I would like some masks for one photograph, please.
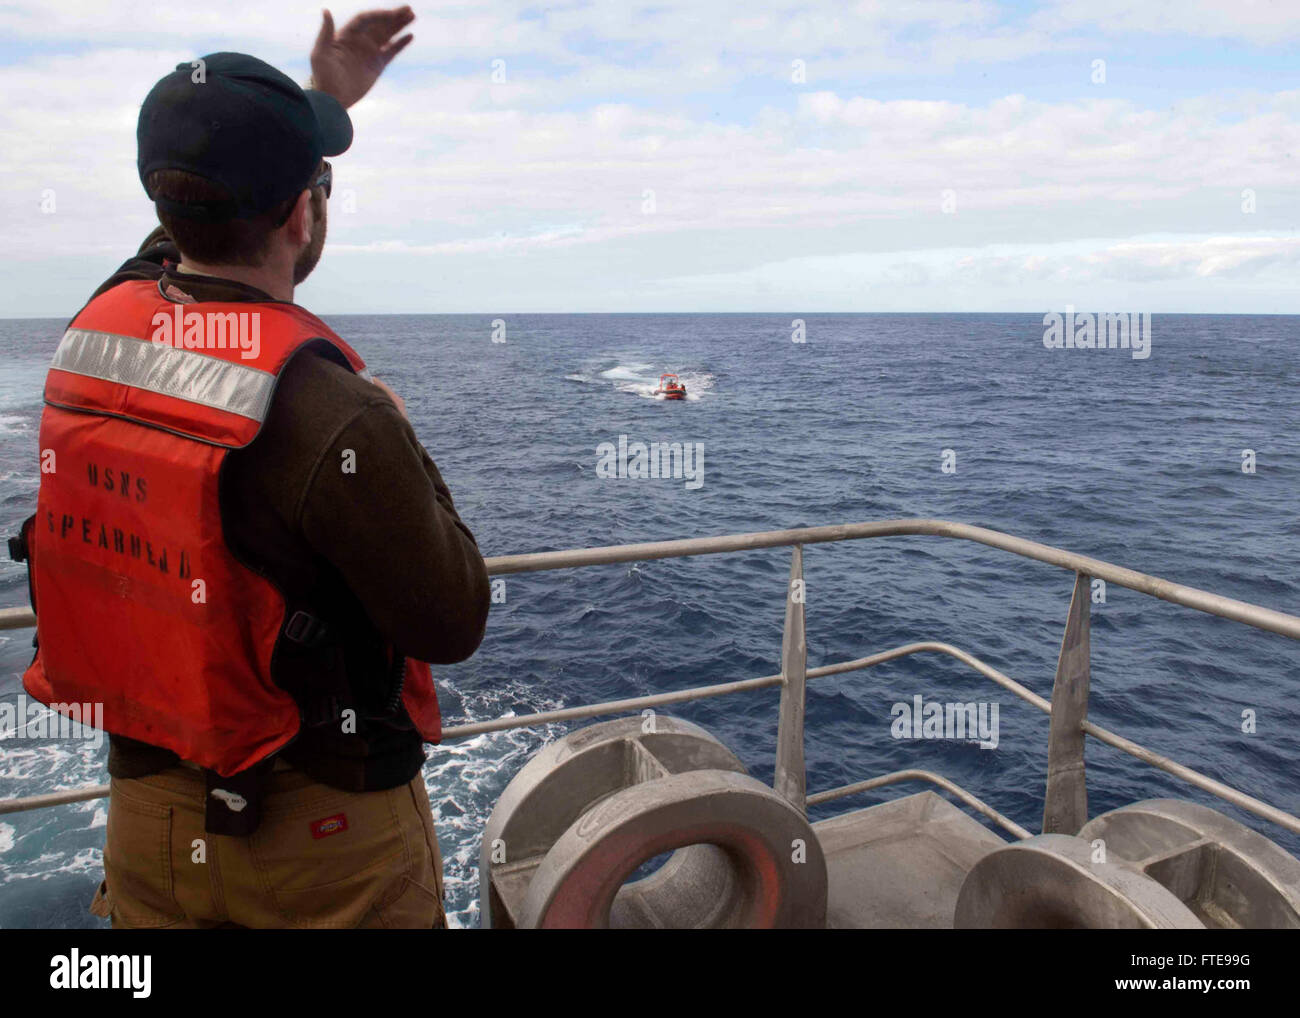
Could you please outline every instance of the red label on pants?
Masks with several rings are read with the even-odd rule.
[[[318,839],[347,830],[348,826],[346,814],[342,813],[314,821],[310,825],[311,832],[314,839]]]

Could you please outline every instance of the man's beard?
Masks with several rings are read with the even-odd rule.
[[[317,265],[322,253],[327,231],[327,224],[325,208],[325,202],[321,200],[318,207],[313,193],[313,203],[314,221],[312,235],[308,245],[300,254],[295,262],[293,277],[295,286],[304,282]]]

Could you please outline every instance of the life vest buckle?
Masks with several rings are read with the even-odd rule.
[[[295,612],[285,625],[284,632],[285,637],[303,646],[310,648],[316,647],[323,643],[328,633],[328,627],[320,620],[307,612],[300,610]]]

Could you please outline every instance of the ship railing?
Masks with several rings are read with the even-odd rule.
[[[1019,839],[1031,833],[952,781],[926,770],[903,770],[810,795],[806,793],[804,713],[807,681],[871,668],[915,653],[939,653],[954,658],[997,685],[1049,715],[1048,763],[1042,832],[1075,834],[1088,819],[1084,747],[1088,736],[1300,836],[1300,818],[1086,720],[1091,682],[1090,623],[1091,583],[1094,579],[1300,641],[1300,617],[1227,597],[986,528],[940,519],[902,519],[495,557],[486,560],[489,575],[494,576],[784,547],[792,549],[779,674],[594,704],[454,726],[443,729],[444,741],[616,714],[634,713],[673,704],[773,687],[780,689],[774,787],[800,810],[887,785],[915,781],[934,784]],[[806,665],[803,548],[808,545],[892,536],[933,536],[981,544],[1073,572],[1074,584],[1049,701],[974,655],[947,642],[914,642],[865,657],[809,669]],[[0,801],[0,814],[106,797],[108,785],[98,785]],[[29,608],[0,609],[0,630],[31,628],[36,620]]]

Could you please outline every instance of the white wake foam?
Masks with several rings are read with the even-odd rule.
[[[620,358],[610,367],[608,357],[594,364],[565,376],[567,380],[588,384],[612,386],[616,391],[646,399],[665,400],[664,395],[656,395],[661,373],[675,373],[687,389],[686,401],[699,401],[714,389],[715,375],[701,369],[653,363],[642,360]]]

